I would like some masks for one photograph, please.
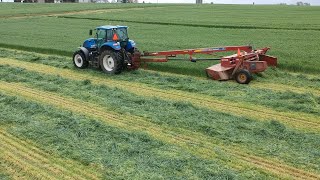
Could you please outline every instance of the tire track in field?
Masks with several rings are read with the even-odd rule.
[[[222,100],[217,99],[211,96],[202,95],[176,90],[165,90],[152,87],[139,83],[118,80],[114,80],[107,78],[95,77],[84,71],[77,71],[58,68],[46,65],[33,63],[10,59],[4,59],[0,58],[0,65],[8,65],[23,68],[30,71],[52,75],[57,75],[74,80],[90,80],[93,84],[104,85],[110,87],[114,87],[126,90],[140,96],[144,96],[155,97],[170,100],[184,101],[189,102],[196,106],[230,114],[237,116],[242,116],[262,121],[274,119],[279,121],[289,126],[297,129],[319,133],[320,131],[320,127],[319,116],[299,112],[279,112],[267,107],[245,103],[241,103]]]
[[[282,162],[268,158],[251,155],[237,147],[224,145],[215,139],[192,131],[177,128],[173,129],[167,126],[162,125],[160,126],[152,123],[140,117],[132,115],[126,115],[115,113],[105,108],[93,104],[72,99],[53,93],[41,91],[29,88],[20,84],[13,83],[1,82],[0,89],[6,93],[15,96],[21,96],[30,100],[56,106],[56,107],[98,119],[109,125],[133,131],[145,132],[154,138],[174,145],[177,145],[195,155],[203,158],[214,159],[219,158],[214,151],[213,148],[220,148],[225,152],[233,157],[234,161],[225,162],[232,167],[239,169],[256,167],[270,173],[275,174],[281,177],[289,177],[297,179],[319,179],[320,175],[287,165]]]
[[[0,156],[5,162],[7,172],[15,179],[21,179],[21,176],[31,179],[37,178],[38,179],[72,179],[77,180],[96,179],[100,178],[91,169],[80,164],[74,162],[70,160],[63,160],[45,152],[39,149],[31,142],[22,140],[8,133],[4,130],[0,128],[0,133],[1,147],[2,155]]]

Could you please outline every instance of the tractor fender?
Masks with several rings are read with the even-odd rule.
[[[121,48],[120,43],[116,42],[107,42],[103,44],[100,48],[102,49],[106,48],[109,49],[107,48],[112,48],[114,50],[120,50]]]
[[[89,51],[84,47],[79,47],[80,51],[84,54],[87,61],[89,60]]]

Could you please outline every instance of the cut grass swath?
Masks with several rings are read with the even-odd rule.
[[[284,71],[277,69],[268,69],[266,72],[256,76],[256,80],[251,83],[260,87],[264,85],[268,88],[273,84],[282,85],[284,90],[281,89],[281,92],[285,91],[289,91],[293,88],[293,92],[302,93],[305,88],[307,93],[311,93],[315,95],[319,92],[319,77],[315,75],[311,74],[301,73],[295,73]],[[188,87],[186,81],[196,85],[198,93],[200,87],[203,94],[203,84],[207,83],[212,85],[204,89],[213,88],[216,92],[217,88],[224,88],[227,86],[221,86],[217,81],[213,81],[204,77],[200,77],[180,74],[174,73],[150,70],[145,70],[141,69],[136,73],[134,72],[135,77],[139,78],[133,78],[129,74],[131,73],[125,73],[115,77],[117,79],[135,81],[150,84],[150,81],[155,82],[154,86],[155,85],[165,85],[168,87],[175,88],[172,85],[172,80],[179,83],[179,88],[182,88],[187,91]],[[70,63],[70,57],[43,54],[26,51],[21,51],[17,50],[7,49],[0,48],[1,54],[0,53],[1,58],[6,58],[38,63],[39,64],[44,64],[56,67],[62,68],[73,69],[72,63]],[[220,83],[223,84],[227,84],[228,87],[233,88],[238,86],[231,81]],[[241,86],[241,89],[249,89],[245,86]],[[273,90],[279,90],[278,88]]]
[[[150,123],[139,117],[118,114],[106,111],[105,109],[89,103],[80,102],[76,100],[65,99],[60,96],[53,93],[45,92],[34,90],[20,84],[8,83],[3,82],[1,88],[4,91],[8,93],[25,97],[29,99],[51,104],[71,111],[84,114],[88,116],[92,116],[114,126],[126,129],[132,131],[141,131],[146,132],[150,135],[155,138],[172,144],[176,144],[197,155],[204,158],[218,158],[212,151],[212,148],[217,146],[245,163],[243,164],[237,161],[236,167],[240,166],[245,167],[249,165],[280,176],[289,176],[304,179],[315,179],[319,178],[319,175],[299,169],[286,165],[278,161],[259,157],[245,153],[239,149],[232,147],[225,147],[212,138],[204,136],[200,134],[180,129],[176,129],[173,131],[168,127],[160,126]],[[189,144],[197,145],[199,147],[195,147]],[[230,166],[233,166],[234,161]]]
[[[250,87],[261,89],[268,89],[273,91],[282,92],[286,92],[290,91],[292,92],[301,94],[310,93],[317,96],[320,96],[320,90],[318,89],[306,87],[298,87],[288,84],[284,84],[280,83],[275,80],[274,83],[268,82],[262,81],[264,82],[258,81],[254,81],[249,84]],[[151,70],[142,70],[140,71],[145,71],[150,73],[157,74],[165,76],[173,77],[190,78],[190,76],[181,74],[176,74],[168,72],[163,72]],[[316,76],[307,74],[302,74],[305,76],[310,76],[310,78],[317,78]],[[195,77],[196,79],[203,80],[201,81],[207,80],[207,78],[199,77]],[[296,73],[292,75],[298,76],[301,75]],[[223,82],[225,83],[229,83],[230,82]],[[231,81],[230,83],[231,83],[235,83]]]
[[[3,169],[6,173],[10,175],[10,176],[8,176],[8,179],[10,178],[14,180],[19,180],[23,179],[28,180],[33,180],[34,177],[29,177],[18,168],[20,167],[12,167],[15,165],[9,165],[3,164]]]
[[[25,141],[18,138],[8,133],[7,133],[5,129],[0,128],[0,138],[2,142],[2,146],[0,148],[2,151],[2,159],[4,159],[7,171],[14,178],[22,178],[19,176],[25,176],[30,179],[38,178],[39,179],[61,179],[59,178],[68,179],[100,179],[96,172],[95,174],[90,167],[86,167],[70,160],[58,158],[51,154],[46,153],[38,148],[30,141]]]
[[[318,77],[314,75],[310,74],[306,74],[286,72],[280,71],[274,69],[270,70],[265,73],[267,75],[262,74],[263,77],[256,80],[250,83],[250,88],[263,89],[261,90],[269,89],[273,91],[280,92],[291,92],[301,94],[311,93],[312,94],[318,96],[320,95],[319,87],[316,82],[317,82]],[[154,80],[155,84],[165,83],[168,87],[174,88],[169,80],[172,79],[179,82],[179,88],[182,88],[186,91],[188,91],[188,86],[185,81],[180,81],[183,79],[193,80],[189,83],[195,84],[199,93],[203,93],[203,89],[207,89],[211,87],[209,86],[206,88],[200,88],[201,84],[204,83],[212,84],[211,88],[215,87],[214,90],[221,89],[224,87],[220,85],[221,86],[217,87],[218,84],[206,78],[202,77],[191,77],[187,75],[165,72],[150,70],[146,70],[140,69],[139,77],[135,79],[125,76],[122,78],[117,77],[117,79],[131,78],[127,81],[139,81],[143,83],[147,83]],[[51,56],[46,54],[32,53],[26,51],[22,51],[6,49],[1,49],[2,57],[8,56],[8,58],[17,59],[25,61],[40,63],[51,65],[57,67],[70,68],[73,66],[67,62],[70,58],[59,56]],[[222,83],[232,88],[236,87],[235,83],[231,81]],[[141,78],[141,76],[146,76],[150,77],[149,82],[146,78]],[[245,90],[249,88],[242,86],[241,88]],[[167,82],[157,82],[165,79]],[[136,77],[139,74],[135,74]]]
[[[299,87],[289,86],[284,84],[270,83],[264,82],[260,82],[262,83],[253,83],[249,85],[256,88],[267,89],[269,89],[275,91],[283,92],[292,91],[292,92],[301,94],[310,93],[317,96],[320,96],[320,89],[314,89],[306,87]]]
[[[258,78],[258,80],[251,82],[249,86],[251,87],[265,89],[271,89],[269,90],[284,92],[289,91],[302,94],[309,93],[316,95],[320,95],[320,92],[315,83],[309,83],[314,82],[318,77],[314,75],[310,74],[293,73],[289,72],[284,72],[277,70],[267,71],[267,76],[263,75],[263,78]],[[59,56],[55,56],[45,54],[35,53],[24,51],[0,48],[2,53],[2,57],[8,57],[3,60],[9,59],[7,60],[14,59],[26,61],[34,61],[37,63],[42,63],[53,66],[57,67],[72,68],[71,64],[65,61],[69,61],[69,57]],[[177,78],[182,79],[194,79],[199,80],[203,83],[214,83],[212,80],[204,77],[191,77],[188,75],[179,74],[167,72],[157,71],[147,69],[140,69],[140,71],[150,77],[164,76],[167,78],[173,78],[177,81]],[[235,84],[231,81],[229,82],[224,82],[224,84]],[[297,78],[302,76],[307,78],[304,80]],[[184,85],[184,81],[179,84]],[[272,78],[268,78],[271,74]],[[53,62],[53,56],[55,59]],[[302,80],[304,84],[301,84]],[[142,80],[141,78],[138,80]],[[304,81],[308,80],[308,82]],[[170,85],[168,81],[168,85]]]
[[[110,126],[106,123],[98,121],[94,118],[81,114],[63,110],[40,102],[29,101],[25,98],[8,95],[0,92],[0,106],[3,113],[0,116],[3,121],[0,121],[5,126],[9,126],[8,131],[16,137],[23,137],[37,142],[37,145],[48,152],[52,152],[62,158],[71,159],[86,165],[92,164],[103,170],[103,179],[115,179],[119,178],[128,179],[167,179],[173,177],[178,177],[182,179],[229,179],[235,177],[275,177],[270,174],[254,169],[250,169],[249,175],[233,169],[221,160],[209,160],[197,157],[180,147],[175,145],[162,142],[151,137],[144,132],[136,131],[129,131],[112,126]],[[227,159],[225,152],[219,152],[219,154]]]
[[[318,149],[316,148],[319,143],[320,138],[319,134],[303,132],[290,128],[286,127],[281,123],[277,121],[268,121],[262,122],[251,119],[231,115],[204,108],[196,107],[190,103],[173,100],[166,100],[154,97],[143,97],[118,88],[112,88],[102,85],[91,84],[91,81],[87,80],[80,81],[68,79],[55,75],[47,75],[23,69],[6,66],[2,66],[0,73],[3,80],[9,82],[21,82],[26,84],[32,88],[53,92],[85,102],[90,102],[101,107],[106,107],[111,108],[114,112],[146,117],[148,121],[160,125],[165,124],[170,127],[174,127],[186,129],[213,137],[222,141],[226,144],[234,143],[252,151],[256,155],[264,154],[266,157],[277,158],[301,168],[318,169],[316,165],[320,163],[317,158]],[[10,100],[4,107],[19,103]],[[98,72],[92,75],[102,77],[106,76]],[[219,88],[227,89],[223,82],[219,84],[223,85]],[[11,119],[9,115],[3,119]],[[30,112],[26,116],[32,116]],[[3,112],[10,111],[9,109]],[[297,156],[301,158],[296,159]]]
[[[268,158],[275,158],[280,159],[299,168],[318,170],[317,165],[320,160],[316,158],[319,149],[315,148],[319,143],[319,134],[303,132],[285,127],[283,124],[276,121],[269,121],[261,122],[243,117],[238,117],[204,108],[196,107],[189,103],[173,100],[166,100],[153,97],[147,97],[139,96],[124,90],[116,88],[112,88],[102,85],[94,85],[88,80],[80,81],[68,79],[54,75],[47,75],[18,68],[14,68],[9,66],[3,66],[0,73],[4,81],[11,82],[21,82],[27,84],[29,87],[46,91],[55,92],[63,96],[79,100],[83,102],[89,102],[98,106],[111,108],[115,112],[122,114],[131,114],[137,116],[147,117],[147,121],[160,125],[165,124],[172,128],[181,128],[200,133],[217,139],[225,144],[235,144],[240,146],[258,156],[262,155]],[[13,108],[21,104],[14,101],[10,97],[3,107],[9,106]],[[33,116],[32,110],[29,110],[25,117]],[[18,119],[7,114],[4,119]],[[23,132],[33,131],[32,122],[28,129]],[[91,76],[96,76],[105,77],[102,73],[96,73]],[[24,109],[29,109],[28,105],[21,109],[15,109],[19,112]],[[68,124],[74,121],[70,120],[66,120],[64,124]],[[37,110],[39,111],[44,105],[39,104]],[[54,128],[47,133],[56,131]],[[138,150],[140,146],[133,148]],[[86,132],[85,128],[80,131]],[[8,109],[3,112],[12,111]],[[36,139],[37,134],[32,137]],[[225,88],[222,82],[222,88]],[[58,111],[53,108],[52,111]],[[28,104],[26,100],[24,104]],[[70,126],[75,128],[78,126]],[[301,158],[296,159],[297,156]]]
[[[263,121],[268,120],[275,119],[291,127],[298,129],[319,133],[320,127],[318,120],[320,117],[309,114],[292,112],[281,112],[262,106],[245,103],[239,103],[216,99],[216,98],[210,96],[200,95],[194,96],[194,94],[187,92],[175,90],[164,90],[147,86],[140,83],[136,83],[109,79],[105,78],[95,77],[88,75],[84,71],[80,72],[65,69],[55,68],[50,66],[39,64],[24,62],[10,59],[1,59],[0,64],[5,65],[9,65],[26,69],[31,71],[35,71],[41,73],[55,75],[60,75],[65,78],[69,78],[75,80],[90,80],[93,84],[97,84],[120,88],[124,89],[138,95],[156,97],[165,99],[183,101],[189,102],[197,106],[227,113],[237,116],[243,116]]]

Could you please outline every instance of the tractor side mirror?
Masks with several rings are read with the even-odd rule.
[[[92,36],[93,32],[91,28],[89,31],[89,35]]]

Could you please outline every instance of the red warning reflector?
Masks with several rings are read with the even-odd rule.
[[[119,40],[118,35],[115,33],[113,36],[113,40],[115,41]]]

